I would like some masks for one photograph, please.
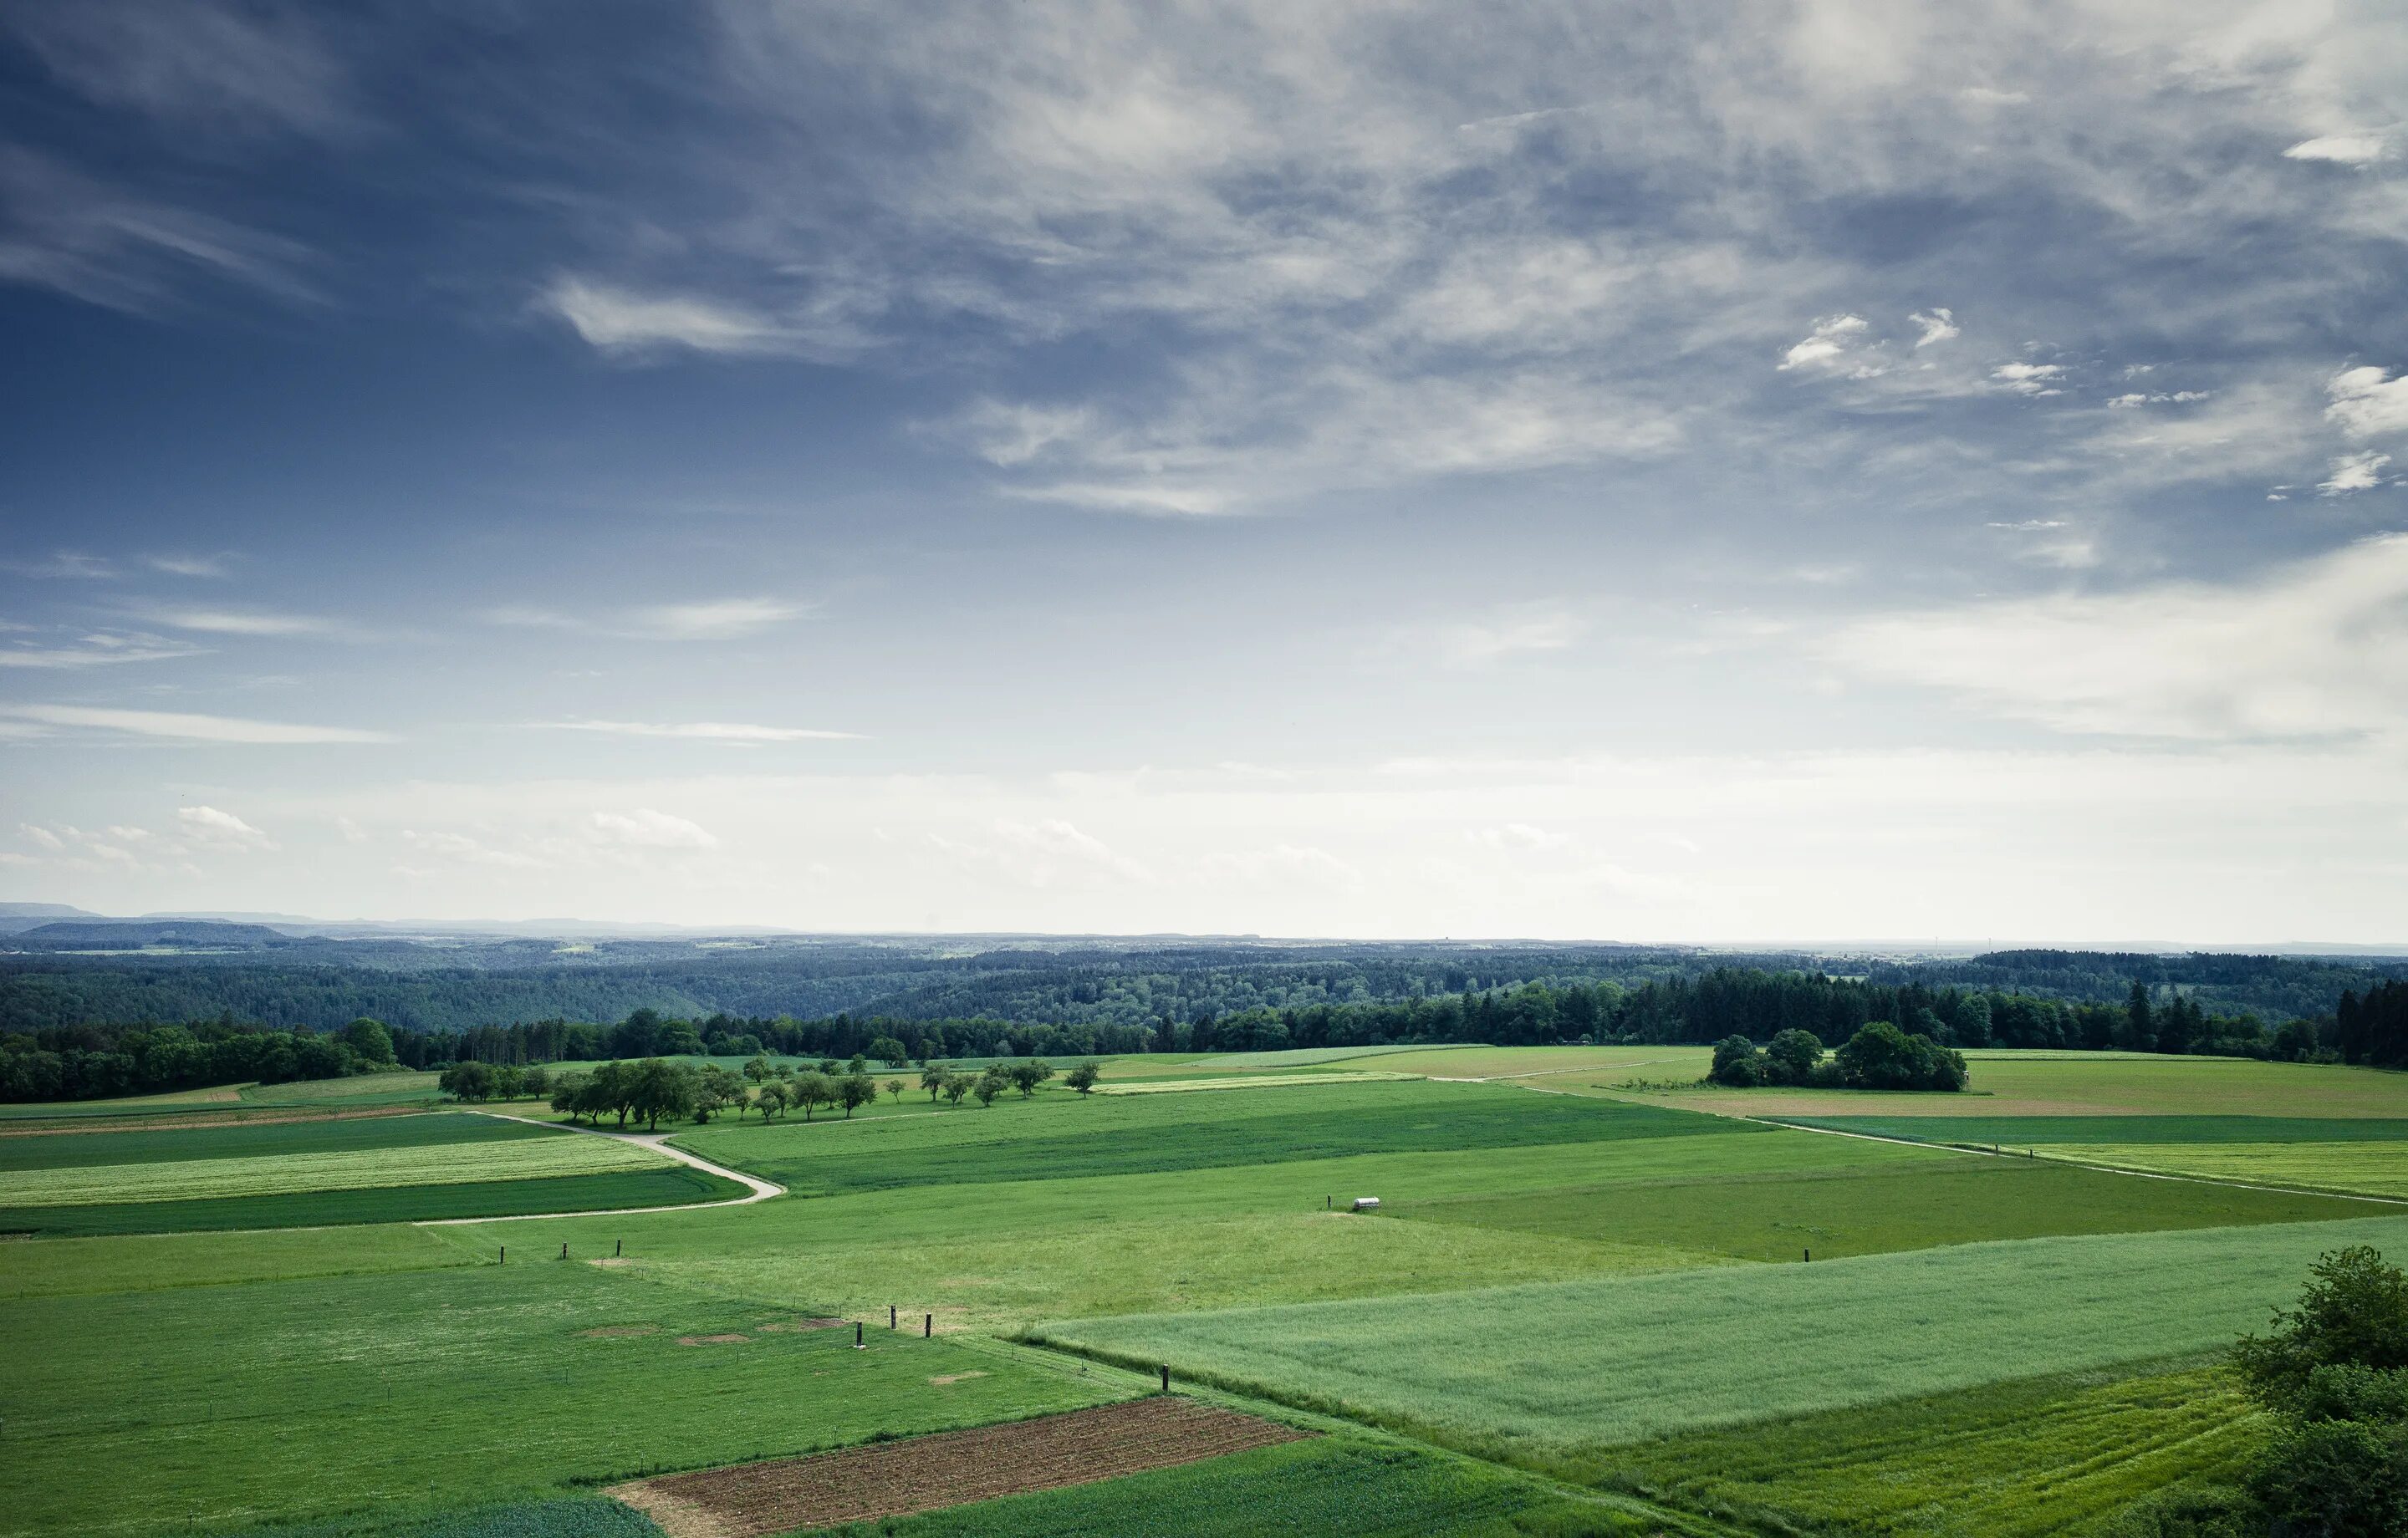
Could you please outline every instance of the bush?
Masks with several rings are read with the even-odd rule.
[[[1796,1028],[1778,1032],[1766,1047],[1763,1056],[1762,1074],[1765,1082],[1784,1086],[1803,1086],[1812,1082],[1814,1071],[1821,1061],[1824,1048],[1820,1040],[1811,1032]]]
[[[1733,1034],[1715,1044],[1708,1079],[1713,1083],[1734,1087],[1752,1087],[1764,1081],[1762,1061],[1753,1044],[1746,1036]]]
[[[1960,1054],[1941,1047],[1926,1034],[1908,1034],[1888,1021],[1874,1021],[1861,1028],[1835,1054],[1842,1078],[1849,1087],[1861,1089],[1962,1090],[1966,1082],[1966,1067]]]
[[[2368,1538],[2408,1531],[2408,1273],[2384,1262],[2377,1250],[2361,1246],[2325,1255],[2316,1262],[2297,1309],[2276,1311],[2269,1335],[2245,1337],[2231,1352],[2249,1395],[2282,1417],[2283,1424],[2249,1480],[2277,1535],[2325,1538]]]

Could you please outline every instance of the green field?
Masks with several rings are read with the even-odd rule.
[[[1660,1523],[1484,1464],[1341,1434],[1041,1494],[1022,1495],[896,1521],[824,1530],[852,1538],[1250,1538],[1271,1531],[1308,1533],[1320,1538],[1519,1538],[1534,1533],[1641,1536],[1664,1531]]]
[[[2152,1055],[1990,1052],[1969,1056],[1968,1092],[1935,1093],[1698,1087],[1665,1091],[1632,1091],[1612,1076],[1550,1078],[1551,1087],[1629,1096],[1723,1114],[1815,1119],[1861,1117],[2256,1116],[2259,1117],[2408,1118],[2408,1075],[2372,1068]],[[1669,1067],[1635,1069],[1624,1078],[1659,1079],[1676,1076]],[[1690,1077],[1702,1076],[1707,1061],[1701,1048],[1698,1054]]]
[[[2055,1074],[2071,1115],[1911,1116],[1908,1096],[1845,1097],[1848,1137],[1708,1113],[1705,1093],[1555,1092],[1603,1077],[1675,1075],[1698,1049],[1464,1047],[1232,1064],[1174,1054],[1116,1062],[1136,1085],[1242,1079],[1215,1092],[1079,1097],[1061,1087],[953,1108],[913,1093],[853,1118],[679,1126],[678,1144],[794,1187],[797,1194],[746,1205],[599,1214],[734,1194],[683,1165],[503,1181],[457,1180],[476,1161],[614,1141],[457,1113],[179,1129],[127,1118],[111,1132],[0,1139],[0,1179],[123,1190],[175,1172],[177,1199],[0,1211],[0,1226],[45,1234],[0,1244],[0,1296],[36,1364],[0,1396],[0,1422],[29,1475],[0,1532],[230,1533],[295,1520],[368,1538],[584,1537],[543,1523],[616,1521],[594,1484],[1068,1407],[1146,1390],[1156,1361],[1238,1405],[1326,1419],[1325,1438],[1227,1460],[867,1526],[864,1533],[2089,1533],[2154,1492],[2227,1476],[2258,1432],[2210,1359],[2291,1294],[2315,1254],[2357,1237],[2408,1251],[2408,1217],[2362,1200],[2086,1168],[2146,1147],[2191,1159],[2294,1159],[2376,1181],[2408,1142],[2395,1075],[2330,1075],[2344,1116],[2284,1093],[2251,1115],[2220,1104],[2234,1064],[2200,1060],[1990,1059],[1977,1069]],[[441,1158],[456,1182],[324,1189],[329,1169]],[[265,1173],[316,1189],[211,1198],[193,1191]],[[767,1330],[821,1315],[873,1321],[862,1354],[846,1332]],[[1999,1159],[1933,1145],[1997,1141],[2057,1149],[2063,1159]],[[565,1215],[428,1228],[408,1220],[506,1211]],[[1368,1083],[1343,1075],[1411,1065],[1455,1072]],[[888,1307],[937,1337],[882,1329]]]
[[[661,1531],[652,1520],[606,1497],[546,1500],[481,1506],[440,1515],[409,1517],[372,1516],[323,1523],[280,1524],[249,1530],[266,1538],[660,1538]]]
[[[744,1194],[741,1186],[687,1166],[661,1162],[640,1169],[562,1176],[307,1190],[214,1198],[0,1208],[0,1233],[89,1235],[183,1232],[449,1220],[561,1212],[595,1212],[727,1200]]]
[[[1010,1096],[985,1109],[970,1105],[932,1116],[897,1117],[853,1123],[717,1123],[680,1134],[675,1142],[708,1159],[768,1177],[805,1196],[897,1188],[1189,1169],[1228,1163],[1272,1163],[1370,1152],[1489,1148],[1699,1133],[1762,1132],[1741,1123],[1665,1110],[1529,1094],[1512,1089],[1398,1082],[1283,1088],[1256,1094],[1165,1095],[1109,1099],[1059,1095],[1028,1102]]]
[[[2213,1349],[2264,1322],[2266,1299],[2282,1297],[2321,1251],[2355,1243],[2408,1246],[2408,1217],[2160,1233],[2005,1241],[1807,1264],[1745,1267],[1615,1281],[1582,1281],[1418,1298],[1408,1306],[1381,1300],[1051,1323],[1031,1333],[1046,1343],[1139,1366],[1156,1361],[1233,1390],[1361,1417],[1454,1445],[1558,1471],[1594,1470],[1604,1449],[1642,1437],[1871,1403],[1996,1381]]]

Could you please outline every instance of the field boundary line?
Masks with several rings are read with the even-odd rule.
[[[2040,1156],[1957,1144],[1938,1143],[1849,1130],[1811,1126],[1756,1117],[1734,1117],[1739,1119],[1784,1129],[1986,1158],[2049,1163],[2133,1177],[2207,1185],[2279,1194],[2314,1195],[2408,1208],[2408,1199],[2316,1188],[2275,1185],[2201,1175],[2145,1170],[2055,1155]]]
[[[652,1150],[675,1161],[749,1188],[746,1195],[723,1200],[659,1206],[419,1220],[412,1226],[434,1227],[590,1217],[638,1215],[738,1206],[764,1201],[787,1193],[783,1186],[720,1165],[667,1143],[672,1133],[636,1133],[571,1126],[566,1130],[582,1134],[604,1137]],[[559,1124],[505,1113],[470,1107],[471,1113],[561,1131]]]

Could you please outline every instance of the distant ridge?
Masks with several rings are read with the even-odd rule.
[[[129,949],[158,946],[251,948],[288,941],[288,936],[267,926],[204,920],[125,920],[92,919],[43,923],[13,936],[17,945],[30,948],[60,950],[96,949]]]

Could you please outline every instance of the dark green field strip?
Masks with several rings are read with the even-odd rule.
[[[801,1194],[828,1195],[919,1186],[1011,1182],[1298,1161],[1375,1153],[1468,1150],[1771,1131],[1753,1123],[1627,1103],[1536,1094],[1513,1088],[1400,1084],[1218,1091],[1024,1108],[1039,1112],[1014,1129],[1039,1135],[947,1142],[879,1134],[910,1121],[839,1129],[775,1128],[678,1140],[709,1157],[765,1175]],[[910,1120],[976,1132],[981,1118],[1009,1115],[999,1108]],[[1194,1099],[1213,1104],[1174,1118],[1158,1113],[1147,1101]]]
[[[2408,1119],[2389,1118],[2222,1116],[2089,1116],[1992,1118],[1943,1116],[1934,1117],[1769,1118],[1796,1126],[1974,1146],[2025,1147],[2057,1144],[2156,1145],[2195,1143],[2301,1143],[2408,1141]]]
[[[824,1531],[846,1538],[1245,1538],[1283,1531],[1342,1538],[1522,1538],[1527,1534],[1633,1535],[1665,1531],[1661,1524],[1601,1507],[1527,1476],[1466,1460],[1340,1434],[1049,1491],[1003,1498],[901,1519],[861,1523]]]
[[[381,1149],[458,1144],[479,1144],[562,1134],[549,1128],[469,1113],[430,1114],[149,1131],[130,1130],[0,1138],[0,1171],[70,1168],[241,1157]]]
[[[2234,1226],[2366,1217],[2373,1210],[2366,1203],[2194,1183],[2143,1180],[2046,1161],[1968,1160],[1834,1174],[1765,1175],[1623,1184],[1582,1189],[1411,1202],[1390,1206],[1393,1217],[1627,1244],[1659,1245],[1758,1260],[1797,1260],[1808,1250],[1825,1260],[1991,1240]]]
[[[244,1530],[256,1538],[661,1538],[662,1530],[648,1517],[604,1496],[478,1506],[467,1510],[411,1517],[366,1516],[350,1519],[299,1526],[281,1525]]]
[[[48,1236],[124,1234],[366,1224],[669,1205],[720,1200],[743,1194],[744,1187],[682,1165],[664,1169],[519,1180],[64,1207],[0,1208],[0,1233],[31,1232]]]
[[[2012,1382],[1721,1431],[1686,1433],[1614,1449],[1587,1471],[1600,1484],[1686,1508],[1729,1514],[1769,1532],[1870,1531],[1890,1534],[1961,1534],[1971,1510],[1987,1538],[2039,1538],[2083,1528],[2186,1479],[2229,1477],[2263,1429],[2227,1372],[2198,1366],[2185,1371],[2067,1374]]]

